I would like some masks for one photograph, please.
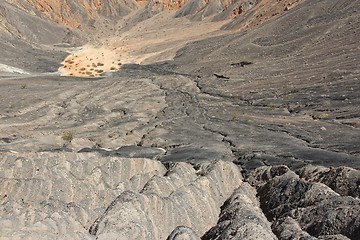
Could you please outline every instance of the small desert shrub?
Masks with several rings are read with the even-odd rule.
[[[123,64],[119,62],[118,64],[119,66]]]
[[[68,131],[64,132],[61,138],[65,141],[70,142],[74,139],[74,132],[72,131]]]
[[[80,71],[83,71],[87,69],[83,67],[84,68],[80,68]]]
[[[269,107],[273,110],[278,107],[275,103],[270,102],[267,106]]]
[[[22,84],[21,87],[21,89],[26,89],[27,87],[27,85],[26,84]]]
[[[243,117],[244,122],[247,123],[251,122],[253,120],[251,116],[247,116],[247,115]]]
[[[231,120],[234,121],[238,119],[238,114],[236,113],[232,113],[231,116]]]
[[[98,64],[97,62],[97,66],[104,66],[104,64],[99,62]]]
[[[111,70],[115,70],[117,69],[113,66],[109,69]]]
[[[319,117],[320,119],[324,119],[329,117],[329,114],[326,113],[322,113]]]

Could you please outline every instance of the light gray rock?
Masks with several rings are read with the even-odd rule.
[[[160,162],[147,159],[129,159],[114,157],[105,157],[95,153],[28,153],[24,154],[0,153],[0,203],[2,207],[0,211],[2,231],[0,236],[5,239],[23,239],[25,235],[27,239],[91,239],[88,230],[95,220],[110,204],[120,193],[127,190],[140,191],[149,180],[155,175],[164,175],[167,170]]]
[[[176,170],[176,165],[166,176],[152,178],[140,193],[129,191],[124,192],[117,197],[101,215],[90,228],[89,232],[97,237],[97,239],[112,239],[117,235],[119,239],[166,239],[177,226],[181,225],[190,227],[198,236],[203,234],[210,226],[216,223],[220,210],[221,205],[242,182],[242,177],[237,166],[230,162],[218,161],[219,162],[207,164],[207,172],[198,176],[195,171],[190,171],[191,176],[187,176],[189,173],[178,179],[177,175],[183,171],[186,164],[179,164],[179,171]],[[161,188],[155,186],[162,186]]]

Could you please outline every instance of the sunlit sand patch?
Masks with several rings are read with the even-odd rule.
[[[106,72],[110,72],[117,71],[120,67],[122,63],[117,57],[116,52],[102,47],[97,48],[89,45],[84,45],[82,49],[73,53],[66,57],[62,64],[63,66],[59,68],[63,76],[93,77],[100,76]]]
[[[229,20],[218,22],[205,21],[201,22],[191,22],[187,19],[179,19],[173,18],[173,14],[166,13],[162,13],[153,20],[146,20],[142,22],[141,26],[136,26],[120,36],[116,35],[102,39],[99,47],[88,44],[83,46],[66,57],[59,69],[63,76],[92,77],[97,77],[103,75],[108,72],[118,71],[123,64],[147,64],[161,61],[172,60],[176,54],[177,50],[184,46],[188,42],[202,39],[207,37],[220,35],[226,32],[219,30],[223,24]],[[168,27],[168,19],[172,21]]]

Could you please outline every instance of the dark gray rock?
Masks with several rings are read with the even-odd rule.
[[[360,233],[360,199],[347,196],[341,196],[324,184],[316,182],[310,182],[303,179],[290,170],[283,171],[283,174],[279,174],[279,168],[285,169],[283,166],[258,169],[250,178],[260,180],[256,182],[261,207],[268,219],[273,222],[273,231],[282,239],[289,239],[302,236],[308,238],[308,234],[312,236],[317,237],[324,235],[343,235],[351,239],[357,239]],[[277,174],[264,174],[273,172]]]
[[[168,237],[167,240],[200,240],[200,239],[192,229],[188,227],[184,226],[179,226],[175,228]]]
[[[303,178],[311,182],[319,182],[323,183],[328,186],[336,192],[343,196],[350,196],[360,198],[360,172],[359,170],[346,167],[328,168],[319,166],[315,166],[309,165],[298,170],[297,172],[301,178]]]
[[[164,149],[151,147],[129,146],[123,146],[119,148],[118,149],[109,151],[107,150],[95,148],[85,148],[80,150],[79,152],[98,152],[105,156],[115,156],[127,158],[141,158],[156,159],[160,159],[164,155],[166,151]]]
[[[239,188],[235,190],[231,197],[227,200],[221,208],[221,212],[218,223],[202,236],[202,240],[221,239],[227,240],[234,239],[277,239],[277,237],[272,233],[271,226],[259,206],[259,202],[256,198],[256,190],[247,183],[243,183]]]
[[[277,235],[279,239],[286,240],[298,239],[309,240],[316,240],[317,238],[312,236],[308,233],[305,230],[304,232],[298,222],[294,219],[288,216],[281,219],[279,219],[273,227],[273,232]]]

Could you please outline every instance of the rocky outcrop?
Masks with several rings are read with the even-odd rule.
[[[302,178],[285,166],[276,166],[272,167],[261,167],[253,171],[245,180],[256,188],[252,188],[248,183],[243,183],[224,204],[217,225],[209,230],[201,239],[258,239],[260,238],[273,239],[357,239],[360,229],[360,220],[359,216],[360,206],[360,202],[358,198],[354,198],[350,196],[341,196],[325,185],[315,180],[310,182]],[[307,166],[298,171],[304,172],[307,169],[322,169],[322,167],[316,166]],[[332,172],[323,173],[323,177],[332,177]],[[357,170],[348,168],[348,172]],[[345,175],[343,180],[348,181]]]
[[[232,0],[228,1],[220,0],[185,0],[181,1],[149,1],[149,4],[154,8],[158,8],[162,10],[176,10],[175,17],[181,17],[188,16],[190,19],[199,21],[209,17],[214,19],[212,21],[219,21],[231,18],[233,18],[246,12],[256,5],[259,0]]]
[[[261,167],[251,172],[244,182],[239,168],[231,162],[217,161],[193,165],[181,162],[163,164],[159,161],[143,158],[124,158],[94,153],[20,153],[1,153],[0,171],[1,239],[40,239],[91,239],[95,236],[99,239],[166,239],[170,240],[191,239],[255,239],[259,238],[274,239],[356,239],[360,232],[360,199],[349,196],[341,196],[325,185],[315,180],[307,181],[285,166]],[[331,173],[324,173],[323,177],[331,177]],[[301,170],[314,167],[308,166]]]
[[[328,186],[333,190],[338,193],[342,196],[350,196],[360,198],[360,171],[352,168],[346,167],[329,168],[317,166],[312,166],[310,165],[305,167],[298,170],[297,172],[301,178],[303,178],[311,182],[320,182]]]
[[[134,160],[109,157],[102,157],[96,154],[79,154],[69,153],[59,154],[43,153],[33,154],[29,153],[24,155],[12,154],[1,154],[0,166],[1,202],[1,237],[9,239],[23,239],[24,235],[29,239],[56,239],[60,238],[75,239],[89,239],[87,231],[99,214],[108,207],[113,199],[120,193],[128,189],[139,191],[153,176],[158,174],[162,175],[166,173],[166,169],[160,162],[143,159]]]
[[[297,174],[284,166],[276,166],[274,167],[264,167],[258,169],[250,175],[249,181],[257,187],[261,207],[267,218],[273,222],[272,228],[275,234],[281,239],[292,239],[302,237],[311,239],[314,237],[322,239],[347,239],[345,238],[356,239],[360,233],[360,199],[349,196],[341,196],[324,184],[315,181],[311,182],[299,177]],[[332,173],[328,172],[323,175],[325,177],[331,177]]]
[[[233,20],[233,21],[223,26],[223,29],[235,29],[237,30],[259,25],[263,24],[265,22],[270,19],[283,14],[290,10],[290,9],[303,2],[303,0],[285,0],[281,1],[275,0],[263,0],[261,1],[256,1],[254,5],[254,1],[249,1],[251,8],[249,8],[249,5],[245,3],[241,3],[240,5],[234,5],[232,14],[234,14],[234,11],[240,13],[241,15]],[[241,11],[247,8],[247,11]]]
[[[278,239],[273,233],[271,229],[271,225],[260,208],[259,202],[256,196],[256,190],[247,183],[243,183],[239,188],[235,190],[231,197],[225,202],[221,209],[221,213],[217,225],[209,230],[201,239],[214,239]]]
[[[176,227],[182,225],[194,229],[194,233],[200,236],[215,223],[220,212],[220,206],[242,182],[242,177],[237,166],[229,162],[204,163],[195,167],[186,163],[170,164],[167,169],[160,161],[147,159],[108,157],[103,157],[99,154],[91,153],[62,153],[12,154],[1,154],[0,167],[0,192],[2,209],[0,213],[1,217],[0,223],[2,227],[1,237],[8,239],[21,239],[26,235],[28,239],[56,239],[60,238],[81,239],[90,239],[93,234],[99,239],[165,239],[176,228],[173,238],[185,233],[184,228]]]
[[[135,1],[111,0],[106,1],[100,0],[77,0],[65,1],[43,0],[40,1],[36,0],[6,0],[28,12],[41,17],[45,17],[50,20],[58,24],[72,28],[76,28],[82,25],[86,25],[99,18],[99,16],[105,17],[109,19],[117,19],[128,14],[139,7]]]
[[[203,171],[197,173],[190,165],[183,163],[178,163],[171,167],[165,176],[153,177],[144,187],[140,193],[136,193],[132,191],[124,192],[115,199],[106,210],[104,214],[100,216],[90,228],[90,233],[97,236],[98,239],[106,239],[115,233],[122,239],[165,239],[172,231],[178,225],[191,227],[197,235],[202,235],[217,219],[219,212],[219,208],[222,203],[241,183],[242,178],[239,171],[235,165],[227,162],[216,162],[218,163],[202,166]]]

